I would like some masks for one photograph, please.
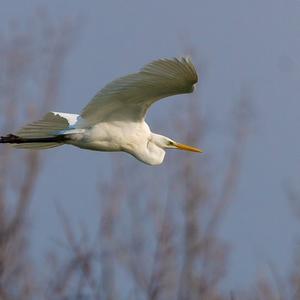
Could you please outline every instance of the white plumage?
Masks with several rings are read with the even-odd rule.
[[[145,120],[145,116],[148,109],[156,100],[178,94],[191,93],[198,80],[197,73],[189,58],[163,59],[152,62],[141,69],[138,73],[130,74],[115,80],[107,85],[95,95],[89,104],[85,107],[80,115],[56,112],[50,112],[41,120],[25,126],[15,135],[8,135],[0,138],[0,142],[13,144],[16,148],[37,149],[42,149],[54,147],[64,144],[70,144],[81,148],[99,151],[126,151],[145,163],[152,165],[162,164],[166,149],[170,148],[201,152],[201,150],[193,147],[178,143],[164,136],[152,133]]]

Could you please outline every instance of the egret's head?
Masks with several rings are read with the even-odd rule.
[[[175,141],[167,137],[152,133],[145,147],[135,147],[131,149],[124,150],[133,155],[138,159],[147,164],[152,165],[159,165],[163,162],[165,155],[165,149],[176,149],[189,151],[201,153],[204,152],[200,149],[187,145],[175,142]]]
[[[201,153],[203,153],[203,150],[195,147],[184,144],[179,143],[167,137],[160,135],[155,134],[154,137],[154,141],[158,147],[160,147],[164,149],[175,149],[189,151]]]

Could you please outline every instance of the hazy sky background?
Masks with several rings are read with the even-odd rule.
[[[187,0],[143,1],[139,0],[119,1],[75,1],[47,0],[8,1],[0,0],[0,29],[5,31],[9,20],[25,20],[34,14],[35,8],[45,7],[53,18],[76,16],[82,17],[83,27],[73,50],[68,58],[64,76],[62,99],[52,110],[78,113],[87,102],[104,84],[117,77],[137,70],[146,63],[154,59],[182,55],[187,47],[193,47],[196,51],[196,61],[205,65],[205,69],[200,70],[199,97],[203,103],[204,114],[213,119],[213,125],[206,145],[200,145],[214,159],[219,170],[226,166],[229,148],[227,127],[233,126],[230,120],[232,110],[244,87],[252,96],[255,115],[235,199],[224,220],[220,234],[232,247],[226,284],[228,289],[246,286],[254,279],[257,273],[267,271],[268,263],[273,262],[284,275],[292,265],[292,254],[295,249],[295,239],[299,233],[299,225],[294,219],[283,188],[285,183],[291,181],[298,187],[300,156],[299,130],[300,110],[299,98],[300,92],[300,0]],[[60,203],[72,217],[73,221],[86,220],[92,229],[96,222],[95,205],[99,196],[96,186],[109,172],[109,159],[117,156],[125,160],[133,158],[123,154],[95,153],[68,147],[63,147],[43,153],[46,161],[35,192],[32,206],[33,254],[39,256],[47,249],[53,246],[53,238],[62,237],[61,224],[55,209],[55,203]],[[176,131],[165,131],[162,125],[164,117],[170,107],[183,100],[184,95],[155,105],[149,116],[149,120],[160,119],[160,126],[152,124],[152,128],[177,139]],[[168,168],[168,159],[165,165],[151,170],[146,165],[140,165],[138,171],[159,174],[161,168]]]

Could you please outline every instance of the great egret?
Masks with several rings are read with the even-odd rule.
[[[15,134],[9,134],[0,138],[0,143],[11,143],[15,148],[32,149],[45,149],[67,144],[73,145],[80,148],[99,151],[123,151],[131,154],[139,160],[150,165],[158,165],[162,163],[165,155],[165,149],[178,149],[202,153],[201,149],[178,143],[167,137],[151,132],[149,127],[145,121],[145,117],[147,110],[155,101],[168,96],[179,94],[191,93],[198,80],[197,72],[189,58],[161,59],[150,63],[143,67],[139,72],[122,77],[113,81],[100,90],[83,110],[80,115],[57,112],[49,112],[39,121],[27,125]]]

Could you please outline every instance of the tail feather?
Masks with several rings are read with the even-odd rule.
[[[62,145],[65,140],[66,142],[66,137],[62,135],[58,135],[57,132],[65,129],[69,127],[69,123],[67,119],[59,115],[52,112],[48,112],[42,120],[26,125],[14,135],[10,134],[6,136],[0,138],[0,143],[9,143],[13,146],[17,148],[28,149],[44,149],[56,147]]]
[[[43,143],[39,142],[35,143],[34,142],[26,143],[27,142],[20,144],[13,144],[14,149],[15,148],[22,149],[27,149],[40,150],[53,148],[59,146],[63,144],[59,143],[53,143],[49,142]]]

